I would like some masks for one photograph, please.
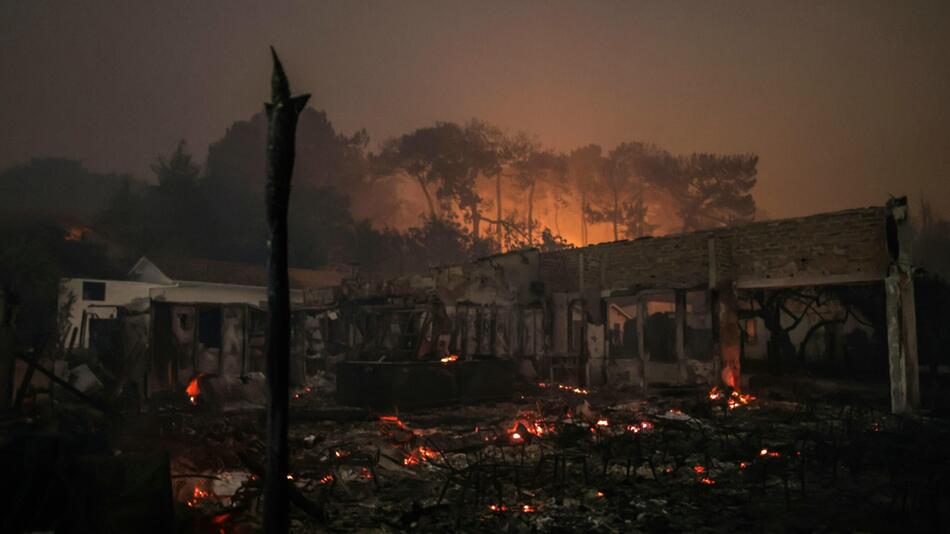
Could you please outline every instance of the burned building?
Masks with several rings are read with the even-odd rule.
[[[717,384],[741,388],[744,361],[754,370],[768,365],[799,369],[803,360],[814,357],[832,359],[850,347],[856,359],[853,369],[886,367],[888,374],[875,377],[889,383],[891,408],[898,413],[911,411],[919,405],[912,269],[907,246],[907,202],[898,198],[882,206],[755,223],[693,233],[639,239],[550,252],[526,250],[481,259],[473,263],[435,268],[430,274],[397,280],[374,296],[404,302],[406,322],[361,322],[353,327],[362,339],[375,339],[367,359],[397,361],[437,360],[451,354],[470,361],[492,359],[514,360],[523,376],[586,387],[610,384],[656,385]],[[869,291],[878,297],[860,307],[839,295],[853,288]],[[353,318],[377,305],[350,303]],[[869,324],[874,315],[886,318],[886,326]],[[870,338],[876,334],[879,350],[872,350]],[[844,344],[849,335],[853,346]]]

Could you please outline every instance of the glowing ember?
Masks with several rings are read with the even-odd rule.
[[[537,387],[544,389],[544,388],[555,387],[560,390],[572,392],[576,394],[583,395],[588,395],[588,390],[577,387],[560,384],[551,384],[540,382]]]
[[[642,421],[641,423],[633,425],[628,425],[626,428],[627,431],[635,433],[638,433],[642,431],[649,430],[653,429],[653,424],[647,421]]]
[[[505,505],[501,504],[502,505],[491,504],[488,509],[494,512],[502,512],[507,511],[507,507]]]
[[[596,425],[599,426],[605,427],[609,425],[608,420],[604,419],[603,419],[596,421]]]
[[[536,512],[536,508],[535,507],[531,505],[525,504],[522,508],[522,512],[525,513],[532,513]]]
[[[399,417],[394,415],[392,416],[382,416],[378,419],[382,423],[387,423],[396,425],[399,429],[409,430],[407,426],[398,418]]]
[[[292,474],[289,474],[286,476],[287,480],[294,480],[294,478]]]
[[[703,466],[698,464],[693,467],[694,472],[698,474],[702,474],[706,472],[706,468]]]
[[[327,474],[319,480],[319,483],[325,485],[330,483],[333,482],[334,478],[332,474]]]
[[[716,481],[715,480],[708,477],[703,477],[699,479],[699,482],[706,485],[715,485]]]
[[[416,465],[422,462],[434,459],[438,457],[439,453],[435,450],[420,446],[408,454],[404,459],[404,465]]]
[[[746,469],[749,465],[749,463],[743,461],[739,463],[739,469],[741,470]]]
[[[764,448],[760,450],[760,456],[766,456],[769,452],[767,448]]]
[[[211,495],[206,491],[200,488],[199,484],[196,484],[193,491],[192,497],[185,502],[188,507],[194,507],[198,505],[202,501]]]
[[[452,354],[452,355],[447,356],[440,359],[441,364],[442,363],[448,363],[457,361],[460,357],[457,355]]]
[[[518,441],[522,440],[522,436],[518,432],[514,432],[511,436],[513,440]]]
[[[718,388],[718,386],[714,386],[708,394],[708,399],[715,401],[726,399],[727,406],[730,410],[738,407],[747,405],[757,397],[749,394],[741,394],[737,389],[728,394],[724,391]]]
[[[600,498],[604,497],[604,493],[601,491],[597,491],[596,494],[597,497]]]

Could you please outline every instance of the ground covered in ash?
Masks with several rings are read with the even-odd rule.
[[[950,429],[945,422],[921,418],[904,418],[844,404],[755,398],[716,390],[587,391],[547,383],[506,402],[384,413],[334,406],[331,400],[310,390],[298,391],[292,404],[291,474],[295,490],[292,529],[297,532],[449,532],[879,532],[938,531],[948,529],[947,493]],[[182,532],[252,532],[259,529],[262,506],[259,466],[263,461],[263,415],[259,412],[219,413],[204,405],[157,406],[127,427],[119,440],[127,451],[167,449],[172,457],[172,481],[177,501],[175,515]]]

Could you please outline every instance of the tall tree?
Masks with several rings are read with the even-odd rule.
[[[439,200],[438,193],[456,189],[454,181],[460,173],[461,165],[459,149],[462,143],[463,131],[457,124],[448,122],[438,122],[434,126],[421,128],[385,142],[380,153],[373,158],[378,173],[390,175],[402,173],[408,176],[418,184],[427,204],[429,219],[441,219],[443,210],[436,207]]]
[[[593,144],[572,150],[568,158],[568,175],[578,200],[580,215],[581,245],[586,246],[589,242],[587,229],[588,215],[590,204],[590,198],[594,189],[597,176],[601,169],[602,163],[602,150],[600,146]]]
[[[753,154],[721,155],[706,153],[698,153],[678,159],[678,165],[659,164],[651,176],[651,181],[669,192],[677,202],[677,210],[683,222],[683,231],[692,231],[704,228],[753,221],[755,213],[755,203],[750,191],[756,185],[758,156]]]
[[[452,193],[456,198],[461,209],[467,212],[472,225],[472,237],[476,243],[481,239],[480,227],[482,218],[480,208],[482,200],[478,193],[477,183],[480,177],[490,178],[501,176],[504,154],[504,137],[500,129],[485,122],[473,119],[465,124],[463,142],[461,147],[465,178],[456,182],[458,187]]]
[[[563,182],[567,171],[567,164],[564,157],[550,150],[536,150],[528,154],[526,158],[518,162],[516,166],[517,170],[516,181],[519,187],[527,193],[526,206],[526,229],[529,246],[534,244],[533,234],[536,223],[534,216],[534,209],[536,197],[540,187],[542,191],[551,184]]]
[[[614,240],[620,240],[621,221],[625,220],[625,216],[635,216],[634,231],[640,233],[646,226],[646,211],[644,203],[644,170],[649,159],[659,152],[655,147],[637,142],[620,144],[601,161],[600,172],[595,174],[595,187],[590,204],[586,210],[589,222],[609,222],[612,226]],[[640,235],[631,235],[630,237],[640,237]]]
[[[192,155],[186,150],[186,141],[180,140],[176,146],[175,150],[167,157],[159,155],[151,167],[158,180],[159,187],[165,190],[188,191],[197,188],[201,170],[200,166],[194,163]]]
[[[441,219],[450,217],[453,203],[465,213],[472,223],[473,234],[478,237],[481,216],[480,211],[481,198],[475,186],[479,176],[497,173],[498,159],[492,145],[493,128],[476,120],[463,127],[451,122],[439,122],[431,127],[425,127],[386,142],[379,155],[373,158],[379,173],[391,175],[402,174],[407,175],[418,184],[428,206],[428,219]]]

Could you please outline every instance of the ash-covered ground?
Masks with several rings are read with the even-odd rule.
[[[848,403],[767,398],[716,390],[583,390],[549,384],[527,388],[513,401],[387,413],[335,406],[331,398],[312,389],[299,390],[292,403],[290,476],[294,484],[292,530],[296,532],[451,532],[880,532],[941,531],[947,526],[949,425],[940,420],[894,416]],[[116,436],[114,446],[125,453],[166,450],[170,453],[177,528],[182,532],[253,532],[259,530],[262,508],[260,471],[265,441],[262,412],[222,413],[207,405],[191,406],[186,400],[155,405]]]

